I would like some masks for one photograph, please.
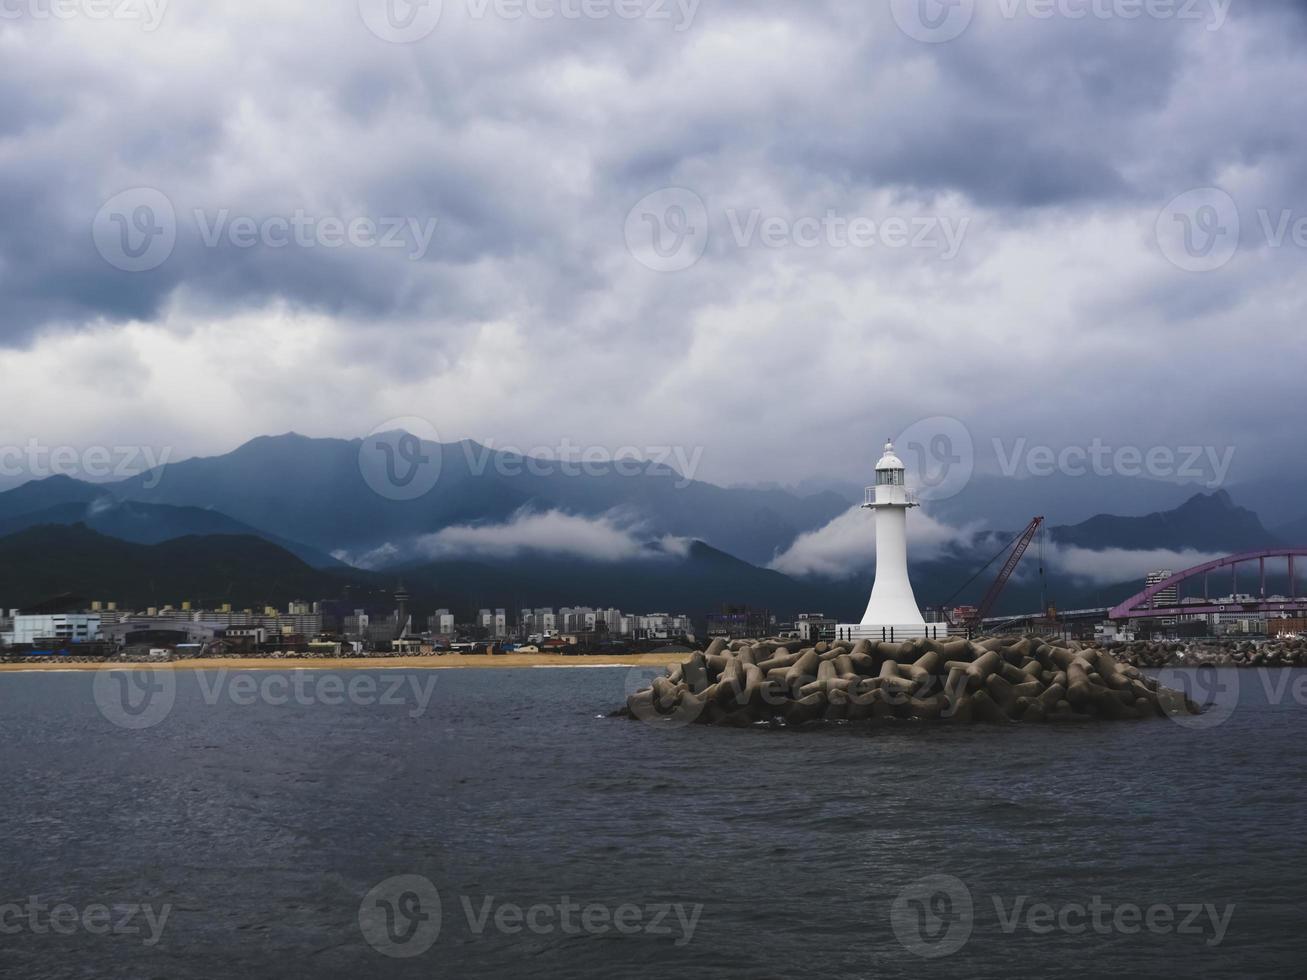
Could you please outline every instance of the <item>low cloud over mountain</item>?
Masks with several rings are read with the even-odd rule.
[[[823,527],[802,535],[767,566],[791,576],[814,575],[841,580],[861,574],[875,564],[875,527],[873,514],[855,506]],[[914,512],[907,523],[910,552],[914,561],[925,561],[935,557],[949,545],[970,545],[976,529],[957,528],[932,519],[928,514]]]
[[[606,562],[685,555],[688,549],[688,541],[666,535],[652,542],[639,534],[639,529],[611,514],[593,518],[564,513],[556,510],[538,513],[522,510],[503,523],[453,526],[416,540],[415,549],[421,556],[431,559],[458,557],[509,559],[528,553],[540,553]]]
[[[1093,585],[1110,585],[1123,582],[1142,581],[1150,571],[1162,569],[1181,570],[1222,557],[1223,552],[1205,552],[1194,549],[1177,550],[1165,549],[1134,550],[1119,548],[1096,550],[1074,546],[1053,546],[1046,552],[1046,559],[1050,572],[1075,582]]]

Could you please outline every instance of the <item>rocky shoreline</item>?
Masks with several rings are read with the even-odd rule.
[[[1135,720],[1201,712],[1185,695],[1167,689],[1109,651],[1075,642],[1026,637],[982,640],[820,643],[810,647],[793,640],[714,642],[628,698],[626,707],[615,713],[639,720],[736,726],[775,725],[791,727],[834,722],[1048,723],[1085,722],[1097,719]]]
[[[1158,643],[1143,641],[1106,647],[1118,661],[1137,667],[1157,668],[1172,666],[1200,666],[1207,665],[1246,668],[1269,667],[1307,667],[1307,640],[1262,641],[1206,640],[1186,642]]]

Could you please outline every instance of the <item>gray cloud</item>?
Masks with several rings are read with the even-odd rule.
[[[367,32],[353,4],[173,4],[157,33],[124,23],[0,22],[0,367],[17,404],[1,424],[0,441],[162,441],[184,452],[216,452],[266,430],[356,435],[393,416],[429,416],[446,436],[540,443],[705,445],[705,478],[797,480],[818,472],[858,480],[884,435],[936,414],[962,419],[982,447],[992,436],[1081,445],[1096,436],[1146,445],[1237,444],[1242,471],[1256,476],[1284,465],[1284,426],[1266,417],[1266,403],[1297,397],[1303,348],[1303,248],[1270,248],[1257,228],[1257,210],[1305,209],[1303,3],[1236,2],[1220,31],[1174,21],[1001,19],[987,4],[965,35],[943,46],[917,43],[896,28],[885,4],[704,1],[688,31],[644,21],[474,21],[449,0],[439,28],[420,43],[391,46]],[[826,215],[969,219],[966,245],[952,262],[918,250],[738,246],[726,214],[753,210],[791,220]],[[437,219],[429,250],[205,245],[194,211],[206,216]],[[1180,192],[1214,183],[1235,197],[1242,222],[1240,253],[1222,270],[1195,274],[1168,265],[1153,236],[1159,211]],[[681,273],[652,273],[627,254],[622,224],[638,199],[665,186],[689,187],[705,200],[712,235],[702,261]],[[177,247],[157,269],[123,273],[96,253],[91,222],[111,195],[141,185],[165,192],[178,212]],[[139,364],[133,380],[62,391],[59,409],[39,404],[41,371],[89,373],[100,364]]]
[[[817,530],[801,534],[792,545],[770,563],[769,567],[786,574],[797,576],[813,575],[833,579],[847,579],[862,575],[875,564],[875,520],[866,509],[853,508]],[[957,528],[918,513],[908,524],[908,537],[914,561],[933,558],[950,546],[968,547],[980,531],[977,527]]]

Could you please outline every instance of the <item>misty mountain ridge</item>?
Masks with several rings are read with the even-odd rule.
[[[817,530],[849,509],[853,485],[807,477],[800,485],[828,487],[806,495],[777,486],[721,487],[693,480],[666,462],[646,461],[633,469],[626,462],[587,463],[587,475],[571,476],[560,461],[533,459],[466,440],[449,444],[422,443],[440,471],[430,492],[414,500],[391,500],[370,488],[359,465],[363,440],[324,439],[292,434],[254,438],[226,455],[188,459],[112,484],[90,484],[64,477],[49,477],[0,494],[0,518],[39,511],[59,503],[88,503],[107,493],[120,500],[216,512],[230,517],[241,531],[250,529],[320,563],[330,554],[361,555],[391,546],[403,553],[419,538],[454,526],[502,523],[524,508],[597,517],[620,511],[646,523],[652,532],[702,540],[756,564],[770,563],[802,534]],[[1064,540],[1082,543],[1094,537],[1096,517],[1139,514],[1144,523],[1193,499],[1192,487],[1152,480],[1085,478],[1001,480],[977,474],[958,497],[926,504],[930,516],[956,526],[981,519],[989,527],[1019,527],[1035,513],[1045,513],[1053,526],[1076,526],[1057,514],[1094,508]],[[1113,541],[1129,541],[1131,530],[1100,520],[1099,525]],[[1121,500],[1109,516],[1100,514],[1103,499]],[[212,529],[198,518],[188,533],[206,533]],[[1175,541],[1178,530],[1168,535],[1148,531],[1148,538]],[[141,534],[137,540],[158,540],[162,534]],[[66,512],[49,518],[68,520]]]
[[[238,608],[283,607],[292,600],[336,599],[348,591],[363,603],[369,595],[383,609],[401,578],[411,595],[411,608],[424,615],[440,607],[468,609],[588,603],[631,610],[687,613],[698,620],[727,603],[744,603],[790,616],[830,597],[825,590],[752,565],[700,542],[687,542],[683,552],[660,555],[663,560],[607,563],[540,554],[525,562],[458,560],[414,562],[378,575],[354,569],[316,570],[273,543],[256,537],[233,535],[190,536],[152,545],[124,542],[79,525],[39,525],[0,538],[0,606],[21,608],[60,595],[117,602],[123,611],[191,600],[197,608],[211,608],[228,601]]]
[[[312,568],[281,547],[259,537],[235,535],[186,536],[154,544],[139,544],[100,534],[81,524],[65,525],[37,525],[0,539],[0,606],[19,607],[57,595],[72,594],[91,600],[116,601],[123,610],[192,600],[198,607],[231,602],[236,608],[259,607],[270,600],[282,604],[294,598],[324,598],[337,596],[346,584],[368,585],[368,580],[350,570],[349,576]]]
[[[1228,492],[1219,490],[1208,494],[1195,494],[1178,507],[1138,517],[1124,517],[1108,514],[1100,514],[1076,525],[1051,528],[1050,537],[1056,543],[1098,550],[1117,548],[1136,550],[1170,549],[1175,550],[1193,549],[1226,554],[1273,547],[1281,543],[1277,536],[1266,529],[1255,513],[1236,504]]]
[[[412,500],[393,500],[371,487],[359,462],[363,440],[319,439],[291,434],[257,438],[222,456],[186,460],[112,484],[91,484],[59,475],[0,493],[0,537],[42,525],[81,525],[117,540],[146,545],[210,536],[258,537],[316,568],[337,565],[333,555],[388,575],[400,571],[450,586],[456,569],[468,573],[468,594],[511,582],[574,602],[602,601],[584,589],[609,581],[603,592],[633,598],[644,581],[660,596],[692,598],[669,581],[677,573],[702,583],[710,596],[731,596],[729,584],[701,574],[706,555],[719,556],[717,568],[738,575],[740,595],[791,596],[796,609],[859,615],[874,571],[874,539],[844,544],[839,563],[849,571],[837,580],[759,568],[798,542],[842,518],[854,528],[850,502],[831,489],[804,496],[778,486],[720,487],[689,479],[674,467],[649,460],[620,472],[615,461],[588,464],[589,475],[566,475],[557,461],[535,460],[475,443],[421,444],[422,453],[439,454],[439,474],[429,492]],[[1268,531],[1256,513],[1238,505],[1227,491],[1186,495],[1174,505],[1130,516],[1101,512],[1072,524],[1049,521],[1048,542],[1066,557],[1088,552],[1155,555],[1157,561],[1181,561],[1189,552],[1223,554],[1285,542],[1295,526]],[[1030,518],[1026,515],[1008,531],[962,532],[955,539],[917,550],[912,570],[923,605],[946,597]],[[1076,589],[1078,595],[1110,586],[1113,565],[1100,563]],[[927,503],[926,515],[946,521],[949,501]],[[1137,562],[1122,564],[1117,581],[1134,580]],[[1011,589],[1022,590],[1024,567]],[[1168,495],[1183,488],[1163,484]],[[1072,568],[1058,570],[1070,581]]]
[[[210,535],[234,535],[259,537],[278,545],[314,567],[329,567],[341,563],[325,553],[239,522],[216,510],[144,503],[118,499],[107,493],[101,492],[86,502],[74,501],[0,518],[0,537],[40,525],[66,525],[81,524],[105,536],[140,544],[153,544],[184,537]]]
[[[439,474],[429,492],[415,499],[393,499],[370,487],[360,462],[363,440],[319,439],[292,434],[256,438],[222,456],[191,458],[115,483],[93,485],[118,499],[218,511],[246,525],[325,552],[363,553],[456,526],[506,520],[524,507],[596,517],[621,509],[635,513],[661,533],[704,540],[754,563],[766,562],[803,532],[825,524],[849,506],[840,496],[829,492],[803,497],[781,490],[731,490],[688,478],[666,464],[646,460],[640,467],[621,460],[588,464],[586,475],[570,475],[575,471],[561,462],[527,458],[467,441],[450,444],[422,443],[422,452],[432,457]],[[15,512],[41,510],[33,502],[45,480],[0,495],[0,515],[5,513],[3,498],[16,493]],[[89,491],[62,488],[76,500],[87,501]]]

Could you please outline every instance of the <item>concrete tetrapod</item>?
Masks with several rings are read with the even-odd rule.
[[[1181,693],[1160,688],[1157,682],[1106,650],[1072,641],[1026,637],[893,643],[825,642],[805,647],[791,640],[714,641],[704,653],[696,652],[629,698],[623,714],[643,720],[663,718],[731,726],[766,725],[797,727],[820,723],[1047,723],[1142,719],[1173,714],[1199,714],[1201,709]]]

